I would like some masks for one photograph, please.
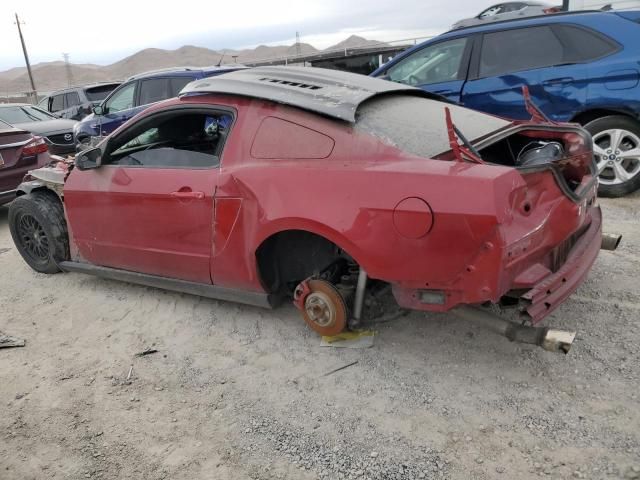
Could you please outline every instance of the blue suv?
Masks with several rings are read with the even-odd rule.
[[[131,77],[123,83],[106,97],[102,103],[94,108],[93,113],[86,117],[74,127],[74,138],[78,151],[87,147],[90,143],[91,137],[108,135],[135,115],[154,103],[177,96],[184,86],[192,81],[241,69],[248,68],[241,65],[215,66],[216,67],[198,68],[184,67],[144,73]]]
[[[640,11],[565,13],[497,23],[451,31],[409,49],[376,70],[370,75],[416,86],[477,110],[514,119],[530,118],[523,101],[522,86],[528,85],[533,100],[549,118],[556,121],[580,123],[592,134],[597,165],[600,178],[600,193],[606,196],[621,196],[640,188]]]

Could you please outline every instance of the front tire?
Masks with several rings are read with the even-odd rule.
[[[640,188],[640,124],[631,118],[623,116],[608,116],[591,121],[585,125],[585,129],[590,132],[593,138],[594,150],[599,178],[599,195],[606,197],[622,197]]]
[[[47,191],[38,191],[16,198],[9,207],[9,227],[14,242],[19,252],[27,264],[37,272],[49,274],[58,273],[60,269],[57,263],[69,259],[69,246],[67,226],[61,201],[54,192]]]

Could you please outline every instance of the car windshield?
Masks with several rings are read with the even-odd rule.
[[[9,106],[5,107],[0,107],[0,119],[1,119],[10,124],[49,120],[53,119],[54,117],[44,111],[32,106]]]

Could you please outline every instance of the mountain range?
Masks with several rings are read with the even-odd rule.
[[[319,50],[307,43],[276,46],[261,45],[252,49],[218,51],[196,46],[183,46],[175,50],[168,50],[153,48],[147,48],[112,64],[104,66],[93,64],[69,64],[73,84],[83,84],[102,81],[123,80],[130,76],[147,71],[173,67],[190,66],[210,66],[220,63],[246,63],[300,54],[305,55],[320,52],[375,45],[379,45],[383,43],[353,35],[343,41],[324,50]],[[66,87],[68,83],[66,64],[62,60],[31,65],[37,92],[47,92]],[[0,95],[24,92],[30,90],[26,67],[17,67],[0,73]]]

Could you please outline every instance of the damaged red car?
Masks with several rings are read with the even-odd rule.
[[[9,210],[10,229],[18,250],[33,269],[43,273],[77,272],[270,308],[291,298],[312,330],[331,336],[367,317],[365,299],[391,289],[399,307],[428,311],[454,311],[486,321],[486,314],[470,307],[491,303],[519,308],[523,324],[492,318],[492,325],[509,338],[567,352],[573,334],[535,326],[582,284],[601,247],[616,248],[619,237],[601,239],[601,212],[596,202],[597,187],[590,134],[575,125],[549,123],[531,106],[533,117],[530,122],[512,122],[453,105],[412,87],[346,73],[312,68],[268,67],[245,70],[190,83],[177,98],[156,104],[122,126],[97,147],[80,153],[75,160],[31,172]]]

